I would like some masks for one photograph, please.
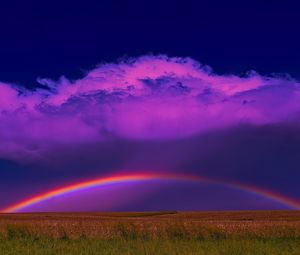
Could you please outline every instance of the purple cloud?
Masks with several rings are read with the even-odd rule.
[[[288,77],[268,77],[252,72],[242,77],[234,75],[220,75],[213,73],[211,69],[189,58],[169,58],[165,56],[146,56],[135,59],[131,59],[115,64],[104,64],[87,73],[83,78],[73,81],[63,77],[57,81],[46,79],[37,80],[47,88],[30,91],[15,85],[0,83],[0,157],[5,159],[22,160],[33,160],[45,158],[49,150],[61,147],[93,143],[101,143],[116,137],[133,140],[169,140],[194,136],[210,131],[223,129],[244,124],[258,125],[273,124],[284,122],[297,121],[300,104],[300,93],[298,81]]]

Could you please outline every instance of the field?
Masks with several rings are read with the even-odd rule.
[[[225,212],[178,212],[169,211],[165,212],[127,213],[47,213],[25,214],[0,214],[0,255],[36,255],[45,254],[49,255],[94,254],[104,255],[109,254],[138,254],[157,255],[164,254],[168,255],[201,254],[209,255],[226,254],[234,255],[239,254],[273,254],[300,255],[300,211],[247,211]]]

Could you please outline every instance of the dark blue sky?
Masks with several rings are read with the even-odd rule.
[[[91,69],[98,63],[116,60],[125,56],[135,56],[151,53],[158,54],[162,53],[172,56],[189,56],[205,64],[212,66],[217,72],[234,73],[242,73],[248,70],[253,69],[261,73],[282,73],[286,72],[299,78],[298,69],[300,63],[299,4],[295,1],[216,1],[108,1],[2,1],[0,5],[0,80],[20,83],[29,87],[35,87],[37,77],[49,77],[55,79],[62,75],[72,78],[80,77],[84,71]]]
[[[262,76],[242,78],[248,70],[254,70],[261,74],[289,74],[299,80],[300,54],[300,3],[294,1],[177,1],[106,1],[1,1],[0,6],[0,81],[7,83],[2,91],[12,97],[5,101],[1,110],[0,137],[2,141],[0,160],[0,207],[61,184],[123,170],[183,171],[193,174],[201,174],[215,178],[235,180],[274,190],[295,199],[300,199],[300,191],[298,187],[300,158],[299,115],[299,82],[283,78],[269,83]],[[104,103],[109,107],[119,100],[129,101],[120,94],[107,92],[100,82],[95,91],[71,95],[58,107],[45,99],[40,91],[27,95],[29,101],[35,102],[34,94],[41,99],[26,113],[23,99],[10,84],[17,83],[33,90],[39,86],[37,77],[56,79],[63,75],[72,80],[81,77],[98,64],[117,61],[129,57],[136,57],[151,53],[180,57],[190,57],[213,68],[219,74],[238,74],[231,79],[225,76],[214,76],[217,86],[206,89],[200,94],[204,109],[219,104],[221,108],[229,104],[228,111],[221,112],[220,117],[203,119],[197,117],[196,124],[212,121],[218,128],[193,134],[182,139],[180,135],[172,139],[155,140],[151,134],[143,140],[116,132],[113,126],[105,127],[107,120],[102,113]],[[97,128],[95,134],[105,137],[103,141],[78,139],[79,143],[63,145],[64,134],[63,125],[55,125],[58,117],[76,117],[80,122]],[[224,206],[223,197],[212,208],[211,203],[218,194],[222,194],[224,187],[218,187],[217,192],[208,194],[206,204],[195,209],[259,209],[274,208],[264,201],[257,204],[255,195],[249,205],[242,203],[245,194],[237,192],[234,197],[239,202],[235,205],[229,192],[226,196],[232,205]],[[169,86],[184,98],[190,91],[178,75],[178,82],[173,86],[174,76],[142,80],[146,88],[159,87],[152,96],[157,96],[158,103],[165,102],[162,86]],[[233,84],[237,80],[241,89],[220,100],[220,93],[214,92],[223,78]],[[229,128],[221,127],[222,117],[230,117],[246,109]],[[184,193],[175,189],[160,195],[162,205],[173,194],[176,201],[176,196]],[[132,114],[138,118],[143,115],[146,127],[148,117],[136,107]],[[157,112],[146,105],[146,110],[153,111],[153,120],[166,121]],[[137,59],[137,65],[148,61],[150,65],[158,59],[149,57],[149,60]],[[45,122],[36,120],[35,110],[45,117]],[[28,160],[21,155],[23,149],[33,157]],[[253,114],[255,122],[247,121],[247,113]],[[196,201],[199,196],[190,186],[190,191]],[[162,68],[171,60],[162,59]],[[17,110],[9,112],[10,106],[15,104]],[[196,82],[201,88],[202,79],[189,81]],[[194,122],[185,122],[188,130]],[[198,75],[207,74],[200,67]],[[152,209],[146,200],[144,208]],[[132,112],[124,110],[120,117]],[[173,126],[169,124],[165,130],[172,130]],[[114,71],[118,77],[118,65]],[[179,209],[182,204],[173,203]],[[49,97],[57,95],[55,90]],[[236,108],[230,108],[231,101]],[[73,133],[77,135],[74,123]],[[140,207],[134,205],[128,210]],[[112,82],[117,89],[119,84]],[[292,117],[285,118],[290,112]],[[64,87],[57,81],[57,86]],[[62,89],[61,96],[66,92]],[[134,93],[127,87],[129,93]]]

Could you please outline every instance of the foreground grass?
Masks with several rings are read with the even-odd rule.
[[[237,240],[233,239],[211,240],[184,240],[179,239],[147,240],[138,240],[140,239],[126,240],[119,239],[113,240],[105,240],[101,239],[97,240],[81,239],[74,240],[44,239],[33,240],[27,239],[0,239],[0,250],[2,255],[23,255],[27,254],[34,255],[85,255],[120,255],[125,254],[170,255],[176,254],[185,255],[193,254],[204,255],[221,255],[225,254],[232,255],[265,255],[269,254],[276,255],[300,255],[300,240],[288,239],[273,239],[265,240],[247,239]]]
[[[300,212],[234,212],[178,213],[170,211],[168,212],[134,213],[98,213],[76,214],[72,213],[66,214],[14,214],[0,215],[0,255],[98,255],[129,255],[134,254],[143,255],[185,255],[189,254],[226,255],[300,255]]]

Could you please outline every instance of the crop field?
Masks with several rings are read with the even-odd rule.
[[[187,212],[165,211],[164,212],[126,213],[58,213],[0,214],[0,255],[37,255],[44,254],[48,255],[95,254],[103,255],[110,254],[138,254],[157,255],[164,254],[168,255],[201,254],[209,255],[226,254],[234,255],[239,254],[267,254],[300,255],[300,211],[249,211],[215,212]]]

